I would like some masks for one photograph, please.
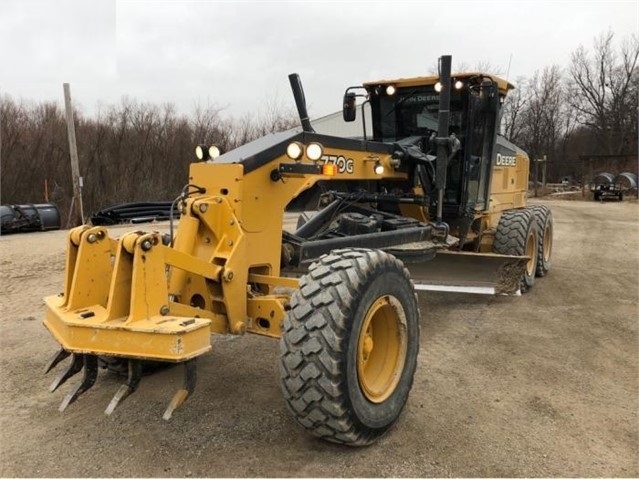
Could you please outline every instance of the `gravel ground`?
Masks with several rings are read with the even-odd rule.
[[[42,374],[44,366],[57,347],[41,323],[44,311],[42,297],[62,290],[65,232],[44,232],[0,237],[0,264],[2,275],[0,382],[0,476],[591,476],[638,476],[638,385],[639,207],[636,202],[547,201],[555,218],[555,245],[552,271],[523,297],[496,297],[440,293],[419,293],[422,316],[421,350],[414,386],[403,414],[395,427],[375,445],[362,449],[326,444],[307,435],[291,418],[280,393],[277,370],[278,342],[264,337],[213,337],[214,351],[200,359],[196,392],[168,423],[160,416],[181,381],[181,368],[168,369],[144,378],[140,387],[110,418],[102,413],[122,379],[101,370],[98,383],[63,414],[56,409],[71,385],[51,394],[46,390],[53,378]]]

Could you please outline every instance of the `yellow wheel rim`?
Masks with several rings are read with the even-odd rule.
[[[375,301],[369,309],[363,322],[358,339],[357,356],[357,369],[359,384],[364,396],[373,403],[380,403],[387,399],[395,390],[400,379],[405,363],[407,348],[407,328],[405,312],[397,299],[392,296],[382,296]]]
[[[526,266],[527,275],[532,277],[534,270],[536,263],[536,254],[537,249],[536,236],[533,232],[528,237],[526,245],[526,256],[529,256],[530,258]]]
[[[548,262],[550,258],[552,249],[552,237],[553,239],[552,230],[552,224],[549,223],[546,228],[544,232],[543,245],[543,258],[545,262]]]

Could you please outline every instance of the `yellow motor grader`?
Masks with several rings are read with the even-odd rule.
[[[411,389],[419,346],[420,313],[415,290],[459,288],[474,292],[516,294],[527,289],[550,268],[553,217],[547,207],[526,207],[529,162],[526,154],[498,135],[500,105],[512,85],[492,75],[479,73],[451,74],[451,56],[442,56],[438,76],[372,82],[345,90],[343,119],[354,121],[359,97],[372,112],[372,136],[353,139],[315,134],[307,114],[299,76],[289,75],[303,129],[272,134],[221,155],[216,147],[198,146],[186,186],[174,204],[180,223],[167,234],[137,231],[114,240],[104,226],[82,226],[69,231],[63,293],[47,297],[45,325],[61,346],[48,365],[47,371],[70,356],[68,364],[51,386],[52,391],[81,371],[83,379],[64,397],[61,412],[95,383],[100,363],[124,363],[128,377],[105,410],[111,415],[120,402],[137,389],[147,360],[183,364],[185,385],[174,396],[163,416],[167,420],[195,388],[197,358],[211,350],[211,333],[239,335],[249,332],[280,339],[279,368],[284,399],[296,420],[311,433],[329,441],[352,445],[369,445],[390,428],[400,415]],[[285,231],[283,218],[287,208],[307,202],[318,197],[319,210],[301,216],[296,231]]]

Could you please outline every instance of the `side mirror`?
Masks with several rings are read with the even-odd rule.
[[[347,92],[344,96],[343,101],[343,118],[345,122],[351,122],[355,121],[356,117],[356,97],[355,93],[351,92]]]
[[[489,113],[496,113],[499,108],[499,95],[496,83],[489,81],[484,81],[481,86],[480,95],[480,107],[481,111]]]

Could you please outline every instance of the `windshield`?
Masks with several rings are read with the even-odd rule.
[[[434,89],[434,85],[399,89],[393,96],[383,95],[372,98],[373,116],[375,141],[393,142],[409,136],[419,135],[428,136],[433,131],[437,131],[438,124],[439,95]],[[451,92],[450,131],[459,134],[462,128],[462,98],[459,92]]]

